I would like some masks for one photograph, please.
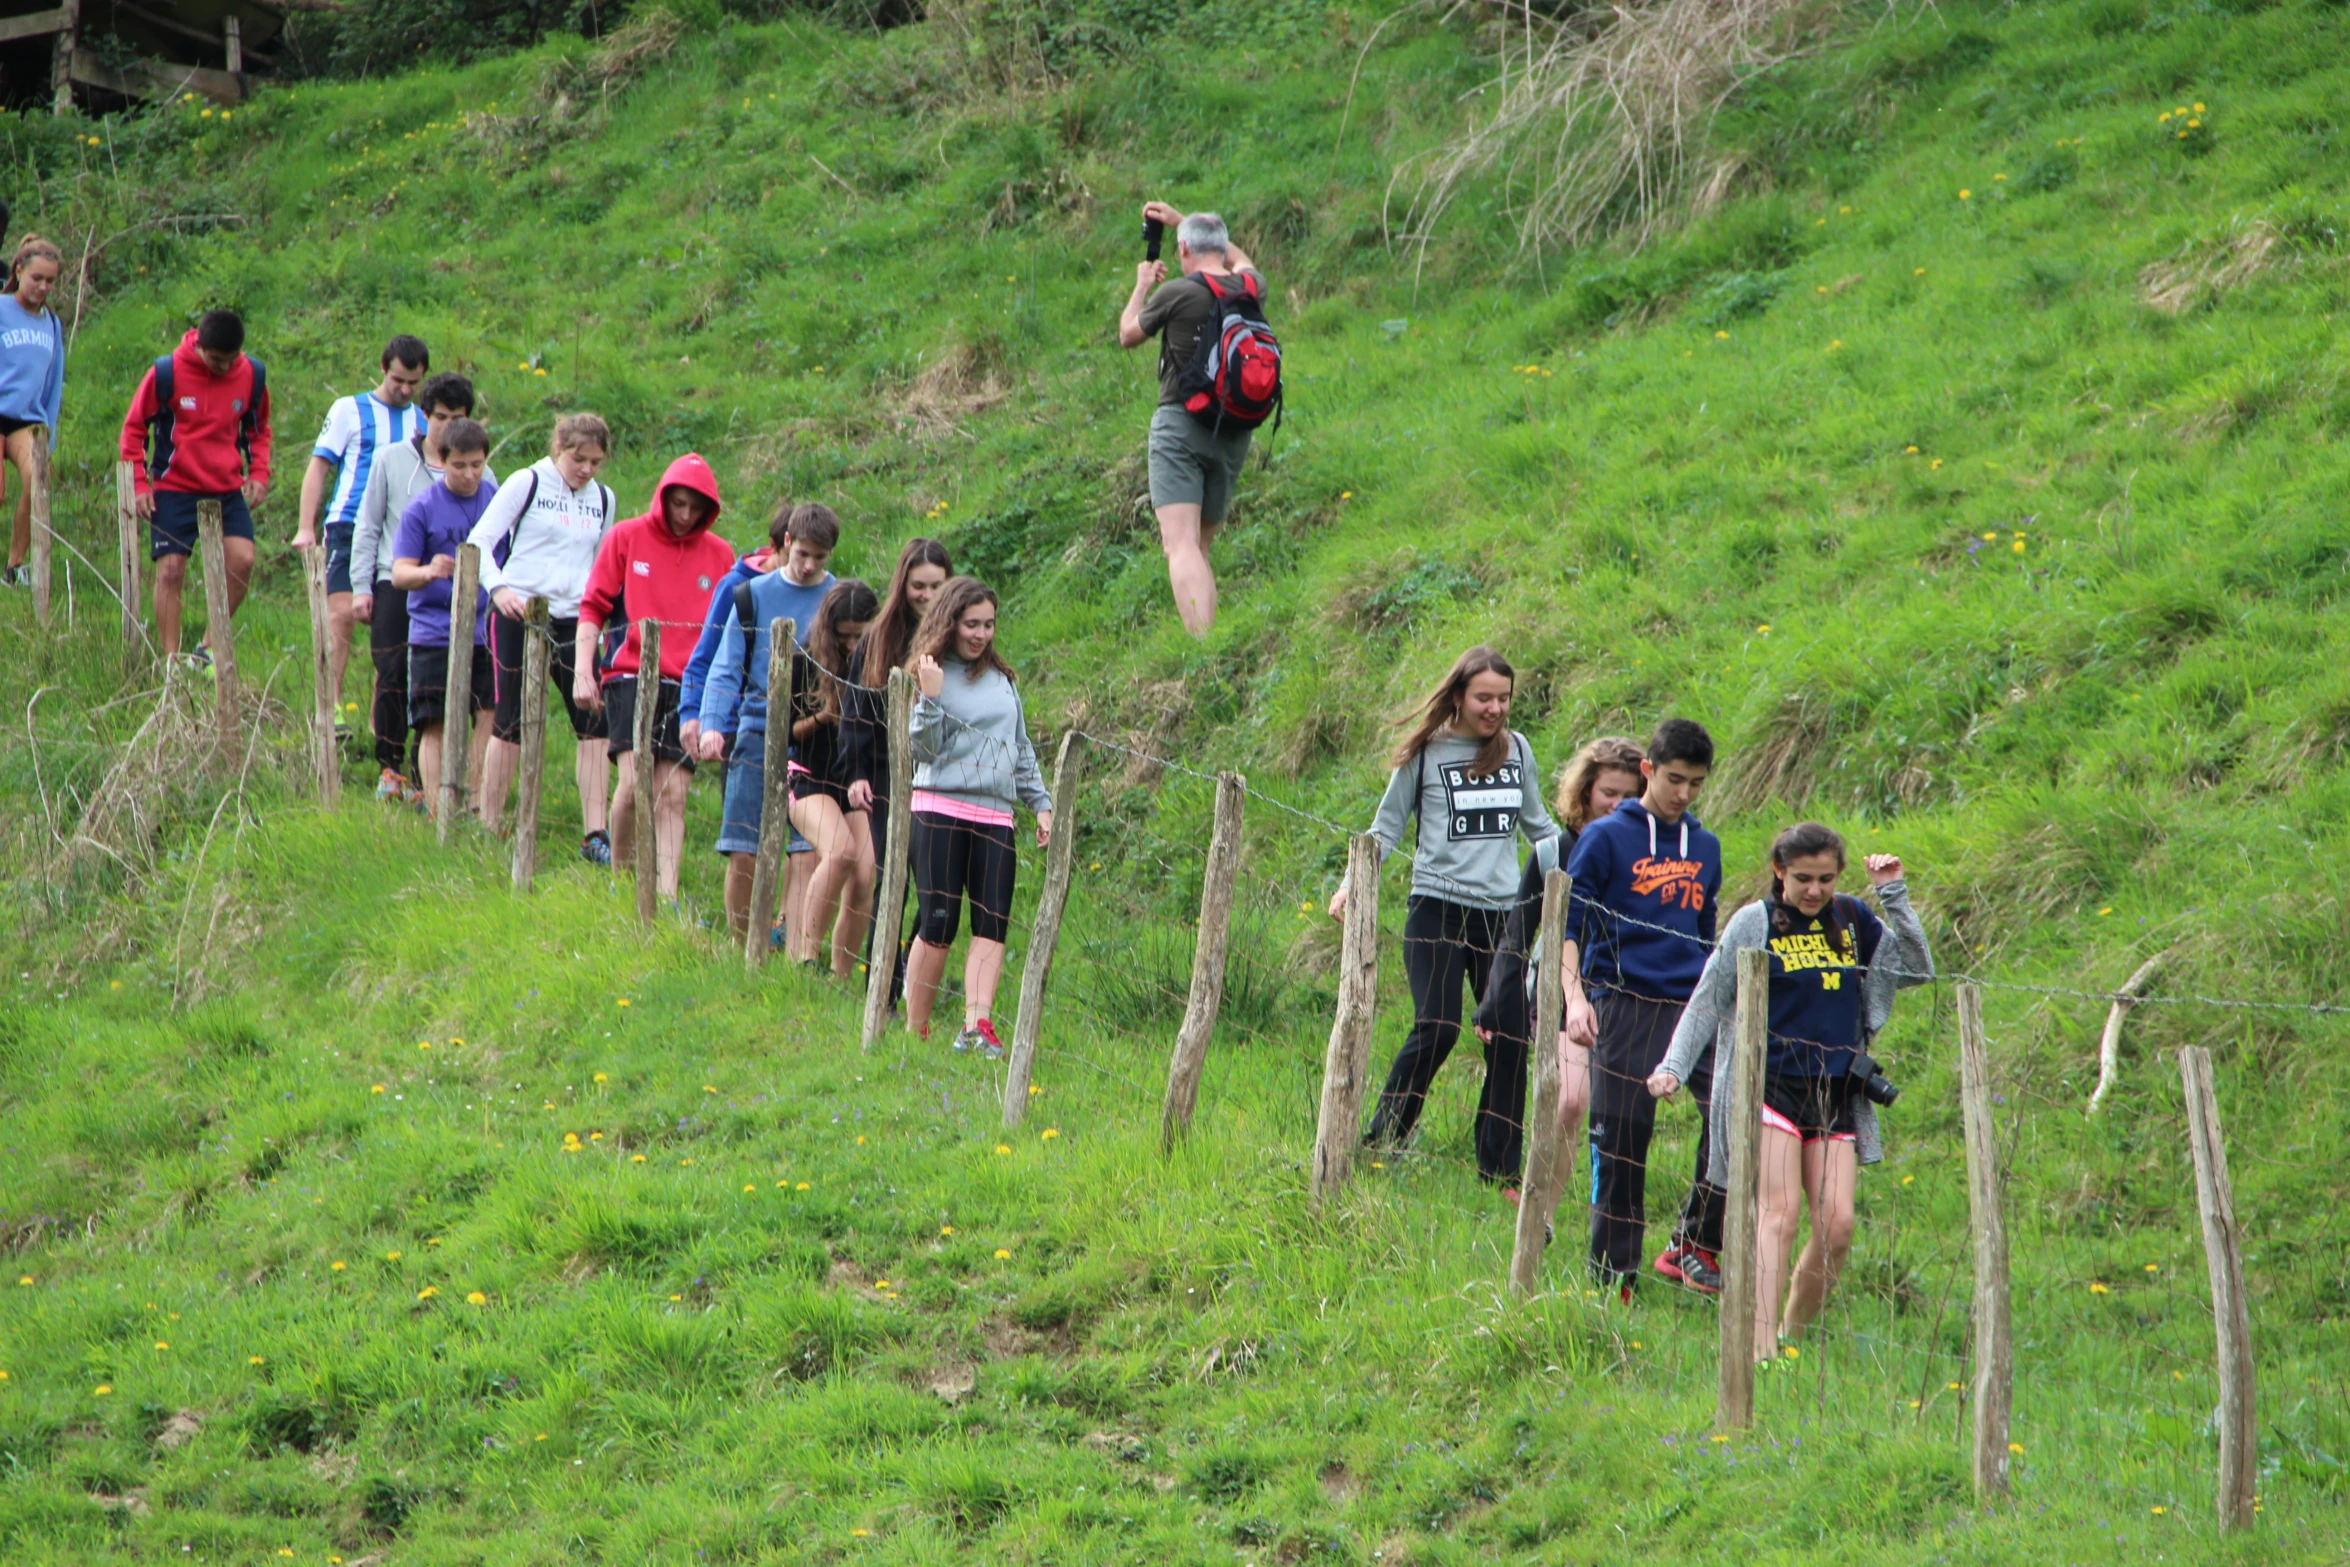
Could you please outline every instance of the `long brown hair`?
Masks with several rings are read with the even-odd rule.
[[[1401,767],[1412,761],[1441,729],[1459,717],[1469,682],[1478,674],[1493,672],[1510,681],[1514,693],[1515,670],[1497,650],[1480,644],[1462,653],[1444,678],[1402,723],[1409,729],[1391,756],[1390,766]],[[1506,722],[1480,749],[1470,764],[1476,773],[1491,775],[1508,761],[1514,742],[1512,732]]]
[[[921,616],[911,598],[909,583],[914,569],[927,565],[938,566],[951,578],[955,572],[948,551],[938,540],[915,536],[903,546],[876,615],[872,619],[858,648],[857,679],[866,686],[881,686],[890,671],[904,664]]]
[[[1553,813],[1561,828],[1576,833],[1590,824],[1590,794],[1599,775],[1607,771],[1623,771],[1640,778],[1644,754],[1638,742],[1622,736],[1603,736],[1590,741],[1569,759],[1558,774]]]
[[[871,586],[859,578],[838,579],[819,604],[805,647],[807,655],[820,671],[822,694],[818,714],[829,719],[840,713],[843,683],[851,651],[842,638],[839,626],[846,621],[872,622],[878,603]]]
[[[0,293],[15,294],[18,290],[18,275],[23,265],[31,259],[44,258],[57,262],[62,276],[63,258],[59,247],[46,238],[31,233],[21,237],[19,244],[9,262],[7,275],[4,285],[0,285]]]
[[[963,615],[979,604],[999,605],[995,591],[974,577],[959,576],[950,579],[929,607],[916,630],[907,653],[908,665],[927,655],[944,664],[955,655],[956,630]],[[1017,678],[1012,668],[1001,656],[993,639],[982,657],[969,665],[967,678],[976,682],[982,668],[993,668],[1009,680]]]
[[[1846,848],[1842,835],[1824,824],[1806,821],[1784,829],[1774,840],[1769,854],[1772,869],[1771,896],[1772,927],[1783,934],[1792,928],[1792,912],[1786,904],[1781,873],[1793,859],[1824,853],[1833,854],[1840,870],[1847,863]],[[1842,950],[1842,923],[1838,916],[1835,896],[1831,896],[1824,914],[1832,949]]]

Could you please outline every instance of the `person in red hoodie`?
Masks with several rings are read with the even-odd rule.
[[[721,509],[716,477],[701,455],[688,453],[669,464],[647,513],[615,524],[604,537],[582,598],[576,631],[575,702],[606,710],[611,754],[618,763],[634,748],[636,704],[643,699],[639,621],[657,620],[662,629],[654,724],[656,861],[659,893],[675,899],[693,760],[680,742],[680,685],[716,584],[735,564],[735,553],[712,529]],[[614,864],[634,864],[634,768],[622,764],[611,812]],[[626,636],[605,666],[598,688],[596,650],[604,625],[615,613],[627,617]]]
[[[119,457],[132,465],[138,514],[151,523],[151,557],[156,561],[155,616],[158,637],[167,659],[179,653],[182,595],[189,557],[197,546],[199,501],[220,502],[231,615],[246,595],[255,558],[253,511],[264,499],[270,479],[271,413],[265,368],[243,354],[244,323],[233,310],[209,310],[172,353],[150,367],[132,400],[122,428]],[[208,647],[196,656],[208,665]]]

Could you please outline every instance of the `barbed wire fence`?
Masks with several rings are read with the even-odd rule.
[[[1347,1187],[1374,1171],[1397,1193],[1490,1235],[1498,1301],[1514,1215],[1490,1190],[1511,1174],[1459,1154],[1456,1128],[1498,1119],[1530,1159],[1545,1105],[1539,1069],[1527,1108],[1499,1114],[1476,1071],[1438,1072],[1404,1135],[1365,1144],[1359,1111],[1394,1021],[1376,981],[1382,955],[1417,940],[1379,908],[1376,877],[1349,876],[1353,896],[1368,902],[1332,951],[1325,872],[1274,869],[1274,855],[1250,852],[1252,817],[1376,867],[1380,846],[1357,831],[1251,784],[1235,769],[1207,769],[1083,727],[1058,737],[1053,846],[1014,832],[1012,895],[982,912],[1002,922],[1004,963],[991,1015],[1008,1015],[1032,965],[1050,969],[1014,1016],[1036,1057],[1004,1063],[1005,1125],[1019,1125],[1038,1066],[1078,1073],[1127,1112],[1159,1095],[1161,1142],[1176,1145],[1214,1093],[1217,1042],[1294,1056],[1302,1035],[1336,1010],[1322,1072],[1299,1060],[1280,1127],[1317,1126],[1314,1156],[1298,1160],[1319,1207],[1342,1218]],[[2206,1056],[2188,1046],[2181,1067],[2206,1269],[2202,1284],[2164,1259],[2127,1278],[2035,1277],[2022,1293],[2021,1333],[1985,1291],[1984,1231],[2023,1219],[2028,1240],[2045,1238],[2044,1192],[1976,1214],[1964,1233],[1933,1224],[1909,1190],[1914,1172],[1876,1183],[1862,1209],[1865,1239],[1812,1330],[1766,1364],[1764,1410],[1775,1434],[1812,1427],[1939,1432],[1971,1450],[1978,1491],[2003,1495],[2012,1475],[2161,1510],[2209,1483],[2201,1456],[2216,1445],[2220,1523],[2241,1528],[2259,1511],[2254,1379],[2340,1396],[2307,1366],[2256,1362],[2242,1274],[2244,1227],[2234,1214]],[[1585,1277],[1580,1230],[1595,1222],[1633,1226],[1642,1237],[1677,1200],[1694,1151],[1687,1121],[1668,1113],[1638,1165],[1662,1183],[1647,1203],[1600,1202],[1597,1150],[1568,1144],[1556,1191],[1592,1183],[1545,1216],[1563,1256],[1545,1259],[1546,1297],[1589,1302],[1621,1362],[1690,1387],[1721,1373],[1731,1349],[1604,1314],[1610,1289]],[[2025,983],[1947,971],[1903,976],[1930,985],[1935,1032],[1979,1012],[1985,993],[2027,1000],[2339,1017],[2346,1004]],[[1994,1065],[1965,1084],[1973,1181],[1997,1200],[2015,1176],[2019,1138]],[[2116,1319],[2102,1330],[2112,1376],[2035,1355],[2070,1329],[2042,1303],[2067,1290],[2114,1297]],[[264,718],[280,718],[265,681],[215,729],[237,781],[239,822]],[[535,799],[544,759],[527,734],[546,721],[545,658],[526,661],[524,797]],[[1464,1004],[1400,1020],[1475,1042]],[[310,705],[313,745],[332,748],[335,710],[323,699]],[[1330,1080],[1353,1072],[1352,1112],[1330,1125]],[[1007,778],[1021,770],[1016,745],[980,737]],[[1725,1407],[1719,1436],[1740,1440],[1752,1413]],[[1041,916],[1057,850],[1065,905]],[[1117,842],[1115,875],[1084,849],[1087,840]],[[1986,1384],[1986,1357],[2012,1353],[2002,1388]],[[978,840],[986,823],[951,821],[928,830]],[[924,891],[902,861],[895,873],[917,907]],[[1629,1094],[1641,1079],[1594,1063]],[[947,979],[940,1005],[974,1000]],[[876,936],[871,970],[895,969]],[[904,855],[908,833],[890,832],[889,855]],[[899,722],[889,751],[912,744]],[[518,843],[516,885],[530,884]]]

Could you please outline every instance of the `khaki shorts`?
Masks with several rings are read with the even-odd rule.
[[[1215,432],[1181,407],[1161,404],[1154,412],[1148,440],[1148,467],[1151,503],[1154,509],[1183,504],[1199,505],[1203,524],[1221,523],[1227,517],[1237,479],[1250,449],[1253,428],[1228,426]]]

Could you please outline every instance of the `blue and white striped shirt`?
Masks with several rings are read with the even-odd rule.
[[[326,526],[347,527],[355,523],[377,453],[423,431],[426,420],[416,406],[393,408],[368,391],[337,399],[331,406],[312,454],[338,465],[336,484],[322,520]]]

